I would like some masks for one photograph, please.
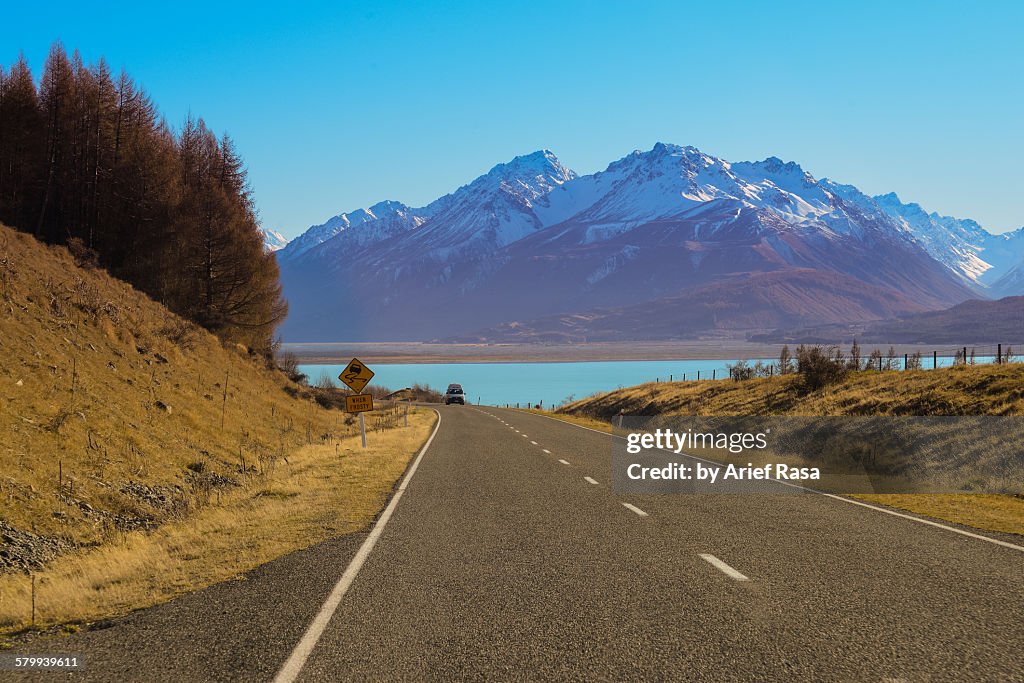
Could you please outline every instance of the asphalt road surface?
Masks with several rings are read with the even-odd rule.
[[[611,436],[537,415],[501,409],[454,406],[440,409],[442,423],[371,534],[353,534],[277,560],[243,577],[75,635],[46,643],[45,650],[85,655],[88,670],[67,678],[104,681],[643,680],[722,681],[1024,681],[1024,547],[1004,536],[1003,545],[823,495],[618,495],[610,489]],[[59,674],[37,674],[38,680],[54,680]]]

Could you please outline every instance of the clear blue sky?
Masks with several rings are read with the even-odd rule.
[[[1024,87],[1024,2],[897,2],[551,2],[314,2],[269,4],[133,3],[99,9],[88,3],[8,3],[0,21],[0,63],[9,64],[22,49],[34,69],[40,69],[49,45],[56,38],[91,61],[104,54],[115,69],[123,66],[144,86],[176,127],[190,110],[234,137],[247,162],[264,224],[293,236],[314,222],[387,198],[421,206],[512,156],[548,147],[577,172],[593,172],[631,151],[661,141],[689,144],[732,161],[776,156],[799,162],[813,174],[855,184],[871,194],[893,190],[933,211],[976,219],[996,233],[1024,225]]]

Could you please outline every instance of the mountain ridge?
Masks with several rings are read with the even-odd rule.
[[[945,223],[912,221],[887,195],[871,198],[853,186],[815,178],[795,163],[772,157],[756,162],[728,162],[692,147],[657,143],[649,152],[634,151],[593,175],[578,176],[547,149],[514,158],[420,209],[399,206],[391,215],[333,227],[313,226],[305,243],[299,238],[277,253],[292,313],[284,328],[288,339],[339,339],[354,334],[365,339],[424,339],[471,334],[513,321],[638,304],[730,281],[741,274],[809,269],[846,275],[864,283],[873,295],[901,302],[901,313],[940,308],[983,294],[989,285],[972,276],[994,270],[977,266],[980,251],[957,251],[969,264],[937,260],[923,230]],[[516,289],[525,285],[544,290],[544,297],[522,297]],[[323,315],[359,322],[346,326],[324,324]],[[334,300],[320,307],[325,288]],[[876,299],[868,308],[884,309]]]

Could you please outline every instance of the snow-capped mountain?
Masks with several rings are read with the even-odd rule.
[[[269,252],[275,252],[285,247],[287,243],[287,239],[280,233],[266,228],[261,228],[261,232],[263,236],[264,249]]]
[[[295,261],[318,245],[325,244],[314,257],[321,261],[407,233],[405,241],[393,243],[401,253],[393,254],[385,247],[381,253],[373,255],[373,264],[401,260],[411,252],[418,258],[431,258],[443,261],[458,253],[499,249],[543,227],[534,209],[534,203],[576,175],[562,166],[550,151],[542,150],[498,165],[472,182],[422,208],[413,208],[391,201],[336,216],[325,223],[311,228],[291,243],[281,255],[283,259]]]
[[[313,226],[289,243],[278,257],[284,259],[294,258],[327,241],[358,226],[371,225],[378,227],[382,225],[400,225],[412,228],[418,226],[425,219],[409,207],[397,201],[385,200],[369,207],[337,215],[329,219],[325,223]],[[364,233],[358,241],[366,242],[374,230],[360,231]]]
[[[445,258],[454,253],[474,249],[500,249],[545,227],[536,210],[536,204],[558,187],[576,177],[575,173],[563,166],[551,151],[542,150],[532,154],[517,157],[507,163],[498,164],[486,174],[427,206],[424,212],[430,219],[415,237],[415,243],[423,248],[425,254]]]
[[[830,211],[829,198],[798,165],[771,158],[761,162],[732,164],[708,155],[695,148],[658,143],[650,152],[636,151],[609,166],[605,171],[570,181],[549,194],[539,213],[547,226],[573,218],[594,223],[603,228],[615,226],[626,229],[654,220],[680,217],[693,210],[723,203],[770,208],[786,219],[797,223]]]
[[[975,239],[970,227],[943,223],[943,217],[929,218],[933,241],[925,240],[922,224],[885,197],[871,198],[854,187],[812,177],[797,164],[773,157],[759,162],[729,162],[692,148],[660,143],[647,152],[635,151],[593,175],[577,176],[546,149],[511,160],[418,210],[393,201],[336,217],[296,239],[278,255],[291,312],[283,333],[293,340],[447,338],[506,323],[645,304],[633,314],[606,316],[602,320],[636,320],[660,309],[656,302],[666,297],[706,310],[707,315],[678,317],[679,325],[658,325],[659,334],[689,337],[704,331],[854,318],[865,319],[944,307],[974,296],[989,271],[963,257],[969,250],[943,261],[939,238],[961,227],[963,244]],[[754,282],[771,282],[771,297],[758,292],[758,307],[747,306]],[[1016,243],[1000,236],[985,243],[991,258],[1001,238],[1009,255]]]
[[[913,234],[931,255],[970,283],[979,285],[997,296],[1021,293],[1019,275],[1007,277],[1014,270],[1024,269],[1024,228],[1006,234],[991,234],[974,220],[957,218],[926,212],[918,203],[905,203],[894,192],[874,197],[874,202]]]

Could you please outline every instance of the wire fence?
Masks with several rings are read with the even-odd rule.
[[[818,347],[831,357],[840,359],[847,369],[865,371],[893,371],[938,369],[959,366],[993,364],[1024,363],[1024,342],[1013,344],[1002,343],[960,346],[946,346],[928,350],[918,347],[913,351],[897,351],[894,345],[884,348],[873,346],[833,345],[803,345],[809,348]],[[737,372],[742,373],[739,378],[768,377],[795,371],[798,346],[787,348],[790,356],[772,359],[768,358],[738,360],[734,362],[723,361],[721,366],[659,376],[646,380],[657,383],[664,382],[737,379]]]
[[[886,349],[853,345],[846,347],[840,345],[818,346],[829,358],[850,370],[865,371],[896,371],[938,369],[951,367],[1024,362],[1024,343],[1012,344],[992,344],[949,347],[927,351],[919,349],[912,352],[897,352],[893,345]],[[726,365],[726,372],[720,374],[714,371],[703,379],[742,379],[788,373],[797,370],[797,356],[801,347],[797,347],[790,356],[788,346],[778,360],[739,361]],[[702,379],[699,375],[693,379]]]

